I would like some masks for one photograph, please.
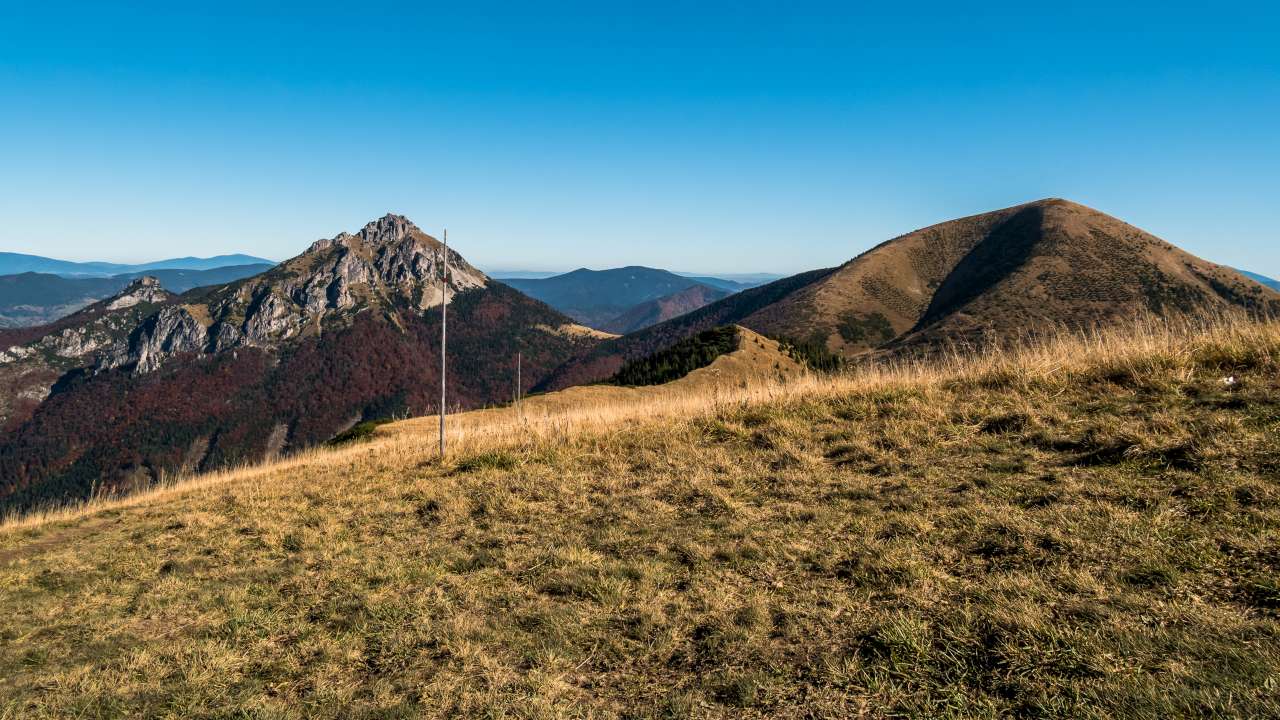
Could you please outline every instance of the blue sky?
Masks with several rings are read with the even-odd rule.
[[[1068,197],[1116,215],[1208,259],[1280,277],[1280,11],[1261,3],[1209,9],[1205,4],[984,4],[979,10],[917,2],[892,11],[883,3],[581,3],[534,9],[524,4],[218,3],[184,9],[162,4],[0,2],[0,250],[115,262],[240,251],[279,259],[389,211],[404,213],[431,233],[447,225],[453,242],[473,263],[489,269],[562,269],[640,264],[701,272],[792,272],[839,263],[880,241],[931,223],[1048,196]]]

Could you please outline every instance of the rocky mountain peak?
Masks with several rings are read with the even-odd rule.
[[[330,309],[345,309],[355,306],[357,299],[352,292],[362,292],[371,297],[391,298],[398,295],[423,308],[438,304],[441,300],[440,280],[442,273],[443,243],[424,232],[405,216],[390,213],[367,224],[355,234],[343,232],[336,236],[313,244],[306,253],[284,264],[296,270],[289,294],[311,314]],[[451,248],[448,256],[450,296],[456,292],[485,286],[489,279]]]
[[[122,291],[104,301],[108,310],[117,310],[134,306],[143,303],[149,303],[156,304],[168,302],[171,298],[170,293],[163,289],[158,279],[152,276],[143,276],[133,280]]]
[[[312,244],[303,255],[321,254],[335,247],[357,248],[369,250],[396,246],[408,242],[422,245],[430,250],[437,250],[441,245],[437,239],[424,232],[405,216],[389,213],[384,216],[368,223],[355,234],[342,232],[333,237],[319,240]]]
[[[389,245],[401,243],[409,237],[420,241],[425,240],[432,244],[436,244],[436,239],[427,235],[415,225],[406,217],[391,213],[384,216],[367,224],[357,234],[364,243],[372,245]]]
[[[189,350],[216,352],[242,346],[268,348],[349,322],[354,315],[370,308],[415,308],[422,311],[451,301],[457,293],[486,287],[489,279],[453,250],[449,251],[449,285],[447,294],[441,287],[443,246],[402,215],[389,214],[371,222],[354,234],[347,232],[316,242],[305,252],[265,274],[215,290],[200,302],[172,309],[138,331],[124,365],[134,361],[142,372],[155,368],[168,355]]]

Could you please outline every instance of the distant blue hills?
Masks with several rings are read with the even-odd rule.
[[[124,264],[104,262],[76,262],[18,253],[0,252],[0,276],[30,272],[51,274],[66,277],[109,277],[164,269],[171,270],[210,270],[224,267],[254,265],[276,265],[274,261],[243,254],[229,254],[205,258],[191,257],[175,258],[139,264]]]
[[[270,263],[252,263],[195,270],[162,268],[105,276],[74,275],[28,272],[0,275],[0,328],[32,326],[48,323],[73,312],[91,303],[115,294],[123,289],[133,280],[144,275],[155,277],[164,289],[178,294],[193,288],[231,282],[270,270],[274,265]]]
[[[671,307],[660,311],[652,309],[645,317],[672,311],[678,306],[684,312],[760,284],[772,277],[759,275],[720,277],[680,274],[639,265],[601,270],[580,269],[547,277],[531,277],[529,272],[494,272],[495,278],[547,304],[586,325],[599,329],[613,329],[617,320],[637,311],[639,306],[655,302],[664,302]],[[692,288],[703,288],[692,294],[684,292]]]
[[[1258,274],[1238,269],[1235,269],[1241,274],[1262,284],[1277,290],[1280,291],[1280,281]]]

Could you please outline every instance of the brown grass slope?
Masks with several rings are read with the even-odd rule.
[[[465,436],[510,432],[512,422],[518,426],[571,423],[575,427],[597,423],[609,424],[619,417],[639,416],[647,411],[668,415],[741,396],[752,388],[793,380],[805,375],[804,367],[788,355],[777,342],[739,326],[738,348],[717,358],[708,366],[697,369],[678,379],[661,385],[637,387],[602,384],[584,385],[527,397],[520,404],[467,412],[452,416],[449,421],[452,428]],[[438,414],[391,423],[377,429],[379,437],[423,437],[438,427]]]
[[[402,426],[368,443],[307,455],[73,513],[9,523],[0,540],[0,717],[969,717],[1276,717],[1280,647],[1280,325],[1233,321],[1202,325],[1151,324],[938,363],[867,368],[841,377],[751,381],[735,395],[689,392],[617,402],[455,427],[450,458],[439,464],[432,455],[433,427]]]
[[[895,341],[896,345],[918,346],[1015,337],[1027,332],[1063,326],[1083,327],[1135,317],[1140,314],[1193,314],[1235,308],[1264,313],[1280,313],[1280,295],[1231,269],[1204,261],[1150,234],[1106,214],[1066,200],[1048,199],[931,226],[888,241],[851,261],[826,278],[742,320],[743,324],[766,334],[823,340],[832,350],[848,355]]]

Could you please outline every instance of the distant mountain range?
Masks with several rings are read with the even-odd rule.
[[[1237,269],[1238,272],[1247,277],[1271,288],[1280,291],[1280,281],[1259,274]]]
[[[222,255],[208,258],[184,257],[138,264],[124,264],[104,262],[74,262],[18,253],[0,252],[0,275],[7,275],[32,272],[51,274],[69,277],[105,277],[134,274],[163,269],[198,270],[210,270],[224,267],[254,265],[275,265],[274,261],[243,254]]]
[[[735,322],[770,337],[791,339],[846,358],[873,351],[912,352],[1018,337],[1037,330],[1108,323],[1143,312],[1170,314],[1232,308],[1280,315],[1280,294],[1230,269],[1201,260],[1152,235],[1105,214],[1066,200],[1048,199],[931,226],[885,242],[837,268],[813,271],[743,291],[671,320],[601,344],[557,370],[538,389],[549,390],[607,379],[627,361],[645,357],[708,328]]]
[[[38,325],[48,323],[123,290],[132,281],[144,275],[155,277],[165,288],[174,292],[184,292],[195,287],[224,283],[255,275],[270,269],[274,265],[263,263],[212,268],[208,270],[160,269],[105,277],[69,277],[45,273],[27,272],[10,275],[0,275],[0,327],[17,327]]]
[[[694,284],[682,290],[651,300],[640,303],[602,325],[599,329],[616,334],[627,334],[686,314],[730,295],[729,291],[702,284]]]
[[[711,276],[695,273],[676,272],[676,274],[687,277],[714,281],[721,280],[733,282],[742,289],[759,286],[786,277],[784,274],[770,273],[718,273]]]
[[[697,273],[672,271],[673,274],[698,280],[705,281],[714,286],[718,286],[728,281],[725,289],[743,289],[760,285],[785,277],[785,274],[769,273]],[[566,274],[562,271],[502,270],[494,270],[489,272],[490,276],[498,280],[517,279],[544,279]]]
[[[656,317],[664,315],[662,310],[636,310],[637,306],[669,297],[695,287],[705,288],[703,292],[667,300],[664,307],[697,309],[691,306],[697,297],[711,302],[750,286],[746,283],[718,278],[682,276],[668,271],[640,266],[627,267],[597,271],[584,268],[548,278],[507,278],[500,281],[548,304],[584,324],[599,329],[614,327],[630,327],[641,317]],[[629,320],[621,318],[635,309]]]

